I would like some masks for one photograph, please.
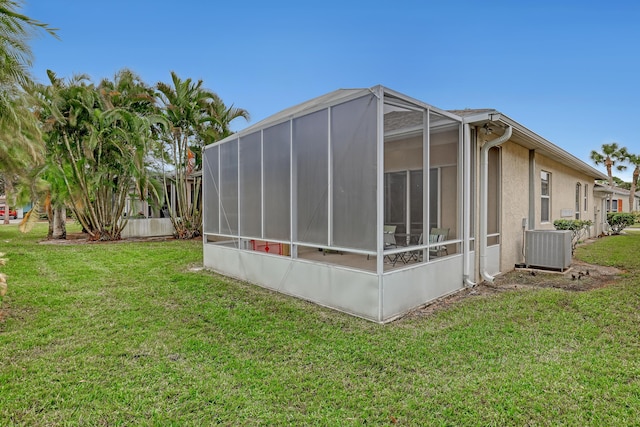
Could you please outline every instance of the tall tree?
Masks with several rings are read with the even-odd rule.
[[[601,148],[601,152],[594,150],[591,151],[590,156],[591,160],[597,165],[604,165],[606,169],[608,177],[608,182],[610,187],[614,186],[612,170],[615,165],[618,171],[625,170],[626,166],[618,163],[623,160],[623,152],[616,142],[609,144],[603,144]],[[611,205],[612,196],[610,193],[609,198],[609,202]]]
[[[12,186],[20,178],[24,178],[39,155],[41,145],[39,134],[34,126],[35,122],[25,103],[25,93],[20,90],[20,86],[29,84],[31,80],[29,72],[33,57],[29,42],[40,30],[56,36],[55,30],[45,24],[19,13],[23,0],[0,0],[0,142],[3,159],[0,167],[5,183],[5,192],[8,208],[11,201],[16,201]],[[4,223],[7,223],[9,209],[5,209]]]
[[[192,238],[202,234],[202,210],[200,205],[201,177],[196,173],[200,163],[196,156],[200,155],[203,146],[230,134],[229,126],[231,121],[238,117],[249,118],[247,110],[226,106],[217,94],[203,87],[202,79],[195,82],[190,79],[181,80],[176,73],[171,72],[171,84],[157,83],[157,96],[163,108],[163,112],[169,126],[162,135],[164,150],[168,155],[170,172],[165,174],[165,199],[168,203],[172,200],[168,191],[170,187],[168,180],[175,186],[175,206],[168,206],[171,219],[176,231],[176,236],[180,238]]]
[[[22,84],[30,81],[29,68],[32,64],[33,57],[29,42],[40,30],[56,36],[56,30],[41,22],[19,13],[24,1],[20,0],[0,0],[0,79],[1,83],[12,82]],[[5,105],[3,99],[0,108],[4,109]]]
[[[625,146],[621,150],[621,155],[623,160],[628,163],[633,168],[632,177],[629,190],[629,212],[632,212],[634,209],[635,193],[637,188],[638,180],[640,176],[640,155],[629,153]]]
[[[0,174],[4,184],[6,208],[3,220],[5,224],[9,223],[9,207],[17,205],[17,194],[14,190],[16,185],[28,186],[30,173],[43,159],[43,147],[40,133],[35,120],[29,106],[26,94],[15,86],[9,86],[0,88],[5,105],[9,107],[10,114],[0,114]]]
[[[104,80],[97,87],[84,76],[78,76],[67,82],[57,78],[53,72],[49,71],[50,86],[40,88],[40,115],[46,133],[48,156],[58,176],[62,178],[68,198],[67,204],[92,239],[109,240],[118,239],[128,219],[122,215],[131,189],[145,174],[144,160],[150,144],[152,124],[150,119],[140,112],[143,102],[152,104],[151,92],[133,73],[126,71],[117,74],[113,81]]]

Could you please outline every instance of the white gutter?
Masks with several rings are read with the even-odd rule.
[[[469,287],[473,287],[477,284],[470,279],[470,257],[469,253],[470,249],[469,245],[470,235],[470,218],[472,210],[471,207],[471,151],[471,139],[470,141],[471,128],[469,124],[465,124],[463,132],[463,158],[466,163],[463,169],[464,173],[463,178],[464,200],[463,237],[463,276],[464,284]]]
[[[481,186],[480,203],[480,243],[479,247],[480,253],[480,272],[483,279],[491,283],[495,278],[486,271],[487,233],[488,207],[488,150],[502,144],[510,139],[512,132],[512,127],[508,126],[502,136],[484,144],[481,149],[481,171],[480,182]]]

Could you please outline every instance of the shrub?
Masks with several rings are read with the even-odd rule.
[[[611,228],[612,234],[619,234],[625,228],[635,223],[635,214],[631,213],[612,212],[607,214],[607,222]]]
[[[572,232],[572,254],[575,249],[576,245],[580,242],[587,231],[592,224],[592,221],[588,220],[579,220],[575,219],[571,220],[563,219],[558,219],[560,220],[555,220],[553,224],[556,230],[568,230]]]

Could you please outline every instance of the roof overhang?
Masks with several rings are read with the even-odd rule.
[[[465,124],[469,124],[475,126],[482,126],[487,123],[504,128],[511,126],[513,130],[513,134],[510,140],[528,149],[533,150],[543,155],[579,171],[596,179],[608,179],[608,176],[599,171],[576,157],[537,134],[504,114],[494,110],[476,114],[472,114],[463,117]]]
[[[617,187],[616,186],[612,187],[606,184],[600,184],[596,183],[594,186],[594,192],[602,193],[607,194],[613,194],[625,197],[629,197],[631,191],[626,189]],[[636,199],[640,199],[640,193],[636,192],[635,191],[634,196]]]

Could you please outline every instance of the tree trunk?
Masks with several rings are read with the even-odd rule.
[[[632,178],[630,190],[629,201],[629,212],[633,212],[634,210],[635,194],[636,189],[636,185],[638,178],[640,175],[640,167],[636,166],[633,173]]]
[[[66,210],[65,205],[54,207],[53,223],[52,238],[55,239],[66,239]]]
[[[48,222],[48,230],[47,239],[52,239],[53,237],[54,221],[54,216],[52,206],[48,197],[48,201],[45,206]]]
[[[10,199],[13,192],[13,188],[11,180],[9,176],[5,174],[5,208],[3,222],[5,224],[10,224]]]
[[[610,189],[611,191],[613,188],[613,184],[612,167],[613,163],[608,155],[607,156],[604,163],[606,168],[608,177],[608,181]],[[609,193],[608,197],[609,203],[609,208],[605,214],[605,219],[607,216],[608,212],[612,212],[613,206],[612,208],[613,198],[612,193]]]

